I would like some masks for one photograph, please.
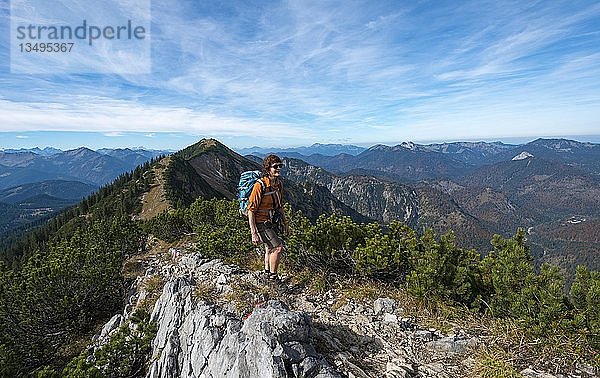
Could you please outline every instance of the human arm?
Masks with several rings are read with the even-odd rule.
[[[255,245],[261,243],[260,235],[258,233],[257,226],[256,228],[255,216],[254,212],[249,210],[247,213],[248,215],[248,219],[251,233],[252,237],[252,243]]]

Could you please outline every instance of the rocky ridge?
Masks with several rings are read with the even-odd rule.
[[[379,298],[370,304],[353,300],[342,302],[332,290],[320,295],[310,295],[297,288],[289,277],[284,277],[284,283],[276,287],[263,280],[260,272],[251,272],[218,260],[209,260],[185,249],[171,249],[140,262],[146,271],[132,283],[128,304],[123,313],[115,315],[95,338],[95,348],[103,345],[127,320],[138,306],[143,306],[152,296],[146,282],[160,278],[165,284],[153,307],[151,318],[156,323],[158,331],[152,345],[153,350],[147,377],[379,377],[393,378],[426,377],[465,377],[476,362],[469,355],[487,340],[458,329],[446,334],[436,329],[419,326],[416,320],[406,315],[401,303],[391,298]],[[526,377],[567,377],[540,372],[529,368],[520,373]],[[583,366],[581,374],[569,377],[588,377]]]
[[[325,187],[339,200],[368,218],[388,223],[394,220],[399,220],[416,228],[418,219],[418,200],[416,192],[411,188],[402,184],[365,176],[337,176],[328,172],[321,168],[310,165],[298,159],[285,159],[285,178],[297,182],[308,181]]]

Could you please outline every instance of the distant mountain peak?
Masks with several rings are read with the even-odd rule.
[[[531,154],[528,152],[524,151],[519,154],[511,159],[513,161],[523,160],[534,157],[535,156]]]
[[[535,145],[542,146],[548,149],[555,150],[561,152],[571,152],[571,149],[576,148],[587,148],[596,146],[596,144],[587,142],[580,142],[573,140],[556,138],[558,139],[547,139],[539,138],[534,141],[530,143]]]
[[[93,153],[91,154],[96,154],[96,152],[86,147],[78,147],[80,148],[65,151],[64,153],[71,156],[81,155],[88,154]]]
[[[33,153],[37,155],[48,156],[63,152],[62,150],[50,147],[45,147],[41,150],[38,146],[33,148],[25,148],[13,149],[7,148],[9,149],[4,149],[0,148],[0,152],[9,153]]]
[[[383,151],[390,150],[390,147],[386,145],[382,144],[378,144],[373,146],[368,149],[370,151]]]
[[[317,143],[319,142],[311,144],[311,147],[343,147],[346,146],[342,144],[328,143]]]
[[[232,150],[217,140],[213,138],[205,138],[192,145],[191,145],[180,151],[175,154],[187,160],[191,159],[209,152],[214,153],[230,156],[239,156],[236,152]]]
[[[242,155],[253,155],[263,157],[270,153],[274,153],[286,157],[293,157],[298,158],[313,155],[335,156],[341,154],[357,155],[366,150],[366,148],[352,145],[338,144],[332,144],[314,143],[309,146],[305,146],[282,148],[263,148],[259,147],[241,148],[235,150]]]
[[[412,142],[403,142],[399,145],[407,149],[412,150],[416,150],[417,148],[417,146]]]

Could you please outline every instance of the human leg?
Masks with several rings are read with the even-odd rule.
[[[261,239],[265,244],[265,257],[264,262],[265,270],[273,274],[276,274],[278,268],[280,257],[281,252],[283,248],[283,242],[276,232],[272,227],[261,224],[258,229]]]
[[[270,249],[267,244],[266,246],[265,244],[264,266],[264,269],[266,273],[270,272]]]
[[[283,249],[283,245],[279,245],[278,247],[272,249],[269,254],[269,264],[270,272],[273,273],[277,273],[278,268],[280,259],[280,256]]]

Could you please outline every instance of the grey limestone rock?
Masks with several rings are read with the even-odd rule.
[[[426,330],[416,330],[413,334],[414,339],[427,342],[431,341],[435,338],[435,334],[433,332]]]
[[[194,302],[191,297],[192,287],[190,281],[184,278],[175,278],[166,284],[162,294],[155,306],[151,319],[157,322],[158,332],[153,344],[153,361],[147,376],[153,378],[182,377],[258,377],[262,378],[291,377],[308,377],[331,378],[341,376],[315,350],[309,343],[311,330],[311,320],[305,313],[292,311],[280,301],[270,301],[256,308],[250,316],[243,322],[216,305]]]
[[[385,313],[383,319],[384,322],[393,323],[397,323],[398,321],[398,317],[394,314],[389,313]]]
[[[100,333],[99,338],[99,343],[103,343],[104,341],[108,339],[111,333],[116,330],[123,324],[124,320],[123,316],[120,314],[116,314],[105,324]]]
[[[386,369],[386,373],[385,378],[408,378],[415,374],[413,367],[405,363],[397,361],[387,362]]]
[[[207,262],[208,260],[201,257],[200,255],[196,254],[183,254],[180,258],[179,265],[185,267],[189,269],[195,269],[199,267],[203,264]]]
[[[596,368],[588,364],[582,362],[578,362],[577,364],[576,362],[576,369],[582,373],[587,375],[590,376],[596,376],[600,375],[600,371]]]
[[[128,303],[124,312],[112,318],[94,338],[92,348],[99,348],[129,318],[136,307],[144,303],[149,295],[143,283],[152,276],[160,275],[161,282],[166,282],[162,294],[155,305],[150,319],[157,324],[157,334],[153,342],[148,377],[156,378],[181,377],[225,378],[229,377],[260,378],[290,377],[329,378],[335,377],[444,378],[464,377],[475,363],[467,351],[487,342],[485,338],[472,337],[460,329],[446,335],[434,328],[421,328],[415,318],[405,317],[402,303],[389,298],[378,298],[372,304],[349,299],[340,307],[331,306],[342,298],[332,290],[315,297],[304,293],[289,293],[265,296],[257,294],[269,283],[264,283],[262,272],[247,272],[218,260],[203,259],[199,254],[182,251],[164,260],[155,259],[145,262],[146,274],[133,282],[127,297]],[[259,291],[250,293],[248,301],[261,302],[268,298],[280,298],[298,311],[292,311],[282,301],[270,301],[259,306],[242,322],[239,309],[228,297],[237,283],[244,283],[243,290],[254,288]],[[583,378],[597,376],[596,368],[578,362],[576,375],[550,375],[530,368],[522,371],[522,375],[529,378]],[[194,298],[195,285],[212,287],[218,297]],[[319,345],[319,351],[335,364],[335,369],[311,346],[312,341]]]
[[[394,299],[388,298],[379,298],[374,301],[374,305],[373,310],[374,308],[375,315],[388,314],[393,314],[395,310],[396,306],[396,302]]]
[[[522,375],[527,378],[557,378],[554,375],[546,373],[536,371],[530,368],[528,368],[521,371]]]
[[[446,354],[462,354],[466,349],[469,344],[469,340],[465,339],[456,339],[453,337],[445,337],[438,340],[432,341],[427,343],[426,345],[429,350],[439,353]]]

